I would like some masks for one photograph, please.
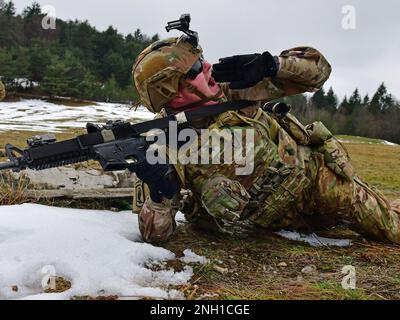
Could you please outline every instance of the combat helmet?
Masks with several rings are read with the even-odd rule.
[[[170,38],[155,42],[141,52],[134,63],[132,74],[136,88],[140,96],[141,103],[152,112],[156,113],[167,106],[169,102],[175,98],[178,94],[180,81],[185,77],[195,64],[202,56],[202,50],[200,46],[195,46],[184,36],[177,38]]]

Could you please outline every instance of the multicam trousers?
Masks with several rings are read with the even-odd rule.
[[[350,180],[339,175],[326,166],[323,155],[315,154],[309,164],[309,172],[313,173],[313,185],[302,194],[301,198],[295,205],[295,211],[303,213],[294,214],[290,213],[274,226],[297,228],[297,226],[305,227],[304,223],[312,225],[314,223],[326,226],[337,224],[339,222],[344,221],[349,223],[351,228],[361,234],[378,241],[400,243],[400,199],[391,203],[380,191],[364,182],[357,176]]]

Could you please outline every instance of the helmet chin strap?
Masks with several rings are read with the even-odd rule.
[[[221,88],[219,90],[215,95],[211,96],[207,96],[196,88],[196,87],[191,84],[186,82],[187,81],[182,81],[181,83],[183,87],[201,99],[201,100],[181,107],[172,109],[175,111],[179,111],[186,110],[190,108],[199,107],[211,101],[220,102],[224,102],[227,100],[226,99]]]

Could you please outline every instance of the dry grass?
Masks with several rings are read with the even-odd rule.
[[[70,289],[72,285],[70,281],[62,277],[56,277],[55,280],[55,288],[51,289],[51,287],[43,291],[46,293],[59,293],[64,292]],[[50,280],[49,279],[48,285],[50,284]]]
[[[31,131],[13,131],[12,133],[3,131],[4,132],[0,132],[0,150],[2,154],[3,160],[4,162],[4,152],[3,154],[4,146],[8,143],[10,143],[17,147],[24,148],[27,146],[26,140],[36,135],[40,135],[47,134],[47,132]],[[70,129],[70,132],[57,133],[55,134],[58,141],[69,139],[74,137],[79,134],[83,133],[84,129]]]
[[[400,198],[400,146],[391,146],[376,144],[359,144],[351,143],[346,145],[349,151],[350,155],[359,175],[369,183],[375,186],[392,199]]]
[[[29,180],[22,174],[19,178],[15,178],[11,172],[7,172],[0,174],[0,205],[14,205],[29,202],[33,200],[38,200],[32,198],[28,196],[27,189],[29,184]]]

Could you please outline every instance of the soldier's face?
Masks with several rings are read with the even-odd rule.
[[[213,78],[211,74],[212,68],[211,64],[206,61],[202,61],[203,67],[201,72],[193,79],[185,78],[187,79],[183,80],[192,85],[203,94],[207,97],[214,97],[220,90],[220,88],[216,81]],[[180,88],[178,96],[173,100],[171,101],[170,106],[172,108],[178,108],[201,101],[203,99],[198,96],[191,91],[182,86]],[[214,101],[210,101],[204,104],[205,106],[210,105],[218,103]],[[221,93],[221,98],[223,95]]]

